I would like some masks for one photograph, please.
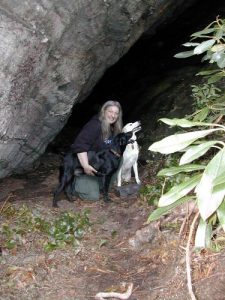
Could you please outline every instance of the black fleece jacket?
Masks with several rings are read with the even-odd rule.
[[[101,123],[97,115],[95,115],[81,130],[74,142],[71,146],[71,150],[75,153],[78,153],[90,151],[99,151],[104,148],[106,147],[106,145],[103,141],[102,136]]]

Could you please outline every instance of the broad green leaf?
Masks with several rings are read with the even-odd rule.
[[[219,52],[225,49],[225,45],[223,44],[218,44],[214,45],[211,49],[212,52]]]
[[[217,31],[216,35],[216,39],[218,40],[222,38],[224,34],[224,26],[223,26]],[[220,43],[218,46],[222,46]]]
[[[158,142],[153,143],[148,149],[148,150],[156,152],[159,152],[163,154],[167,154],[176,152],[184,149],[198,139],[206,136],[211,133],[220,130],[218,129],[211,129],[207,130],[204,130],[191,132],[180,134],[171,135],[171,136],[165,138]]]
[[[210,142],[205,142],[199,145],[195,146],[190,146],[188,150],[184,153],[180,160],[180,165],[183,165],[191,162],[205,154],[211,147],[217,143],[217,141],[208,141]]]
[[[172,167],[163,169],[158,172],[157,176],[172,176],[182,172],[191,172],[199,170],[201,170],[205,169],[205,166],[195,164],[191,164],[189,165],[174,167]]]
[[[203,219],[200,219],[200,221],[196,232],[195,241],[195,249],[209,248],[211,244],[212,228],[212,226],[211,225],[206,223]]]
[[[217,64],[219,67],[219,68],[223,69],[225,66],[225,54],[223,53],[222,53],[220,58],[221,59],[217,60]]]
[[[225,169],[224,172],[223,172],[218,176],[217,176],[213,182],[213,183],[215,186],[218,185],[225,183]]]
[[[213,126],[214,124],[207,123],[203,122],[196,122],[192,121],[182,118],[183,119],[175,118],[171,119],[167,118],[161,118],[160,121],[170,126],[179,126],[183,128],[188,128],[196,126]],[[194,92],[194,89],[193,90]]]
[[[166,118],[163,118],[159,119],[159,120],[166,124],[170,126],[179,126],[183,128],[189,128],[194,126],[198,126],[199,124],[199,122],[196,122],[190,121],[186,119],[182,118],[183,119],[176,118],[170,119]]]
[[[210,70],[202,71],[196,74],[197,75],[204,75],[202,76],[206,75],[210,75],[221,71],[218,69],[213,69],[215,70]]]
[[[213,62],[216,62],[221,59],[221,57],[222,53],[220,52],[216,52],[212,54],[211,59]]]
[[[220,184],[216,184],[213,189],[213,194],[218,193],[222,193],[224,195],[223,198],[225,195],[225,182],[221,182]],[[222,179],[221,177],[220,179]]]
[[[158,219],[163,215],[167,214],[169,210],[173,209],[178,206],[188,201],[193,200],[193,198],[188,196],[186,197],[184,197],[175,202],[170,205],[164,207],[160,207],[156,209],[152,212],[148,218],[147,223],[149,223]]]
[[[224,184],[222,185],[218,185],[213,189],[210,190],[207,186],[207,189],[205,186],[205,192],[204,190],[205,198],[201,200],[197,194],[198,204],[199,210],[201,215],[204,220],[206,220],[215,212],[222,202],[224,198],[225,194],[225,186]],[[208,185],[210,188],[211,184],[210,186],[211,182]],[[202,190],[201,193],[203,194]],[[208,190],[208,194],[207,192]]]
[[[212,76],[207,80],[208,85],[209,84],[212,84],[217,82],[220,81],[223,76],[222,74],[217,74]]]
[[[199,174],[194,176],[182,183],[178,185],[173,187],[165,194],[160,197],[158,205],[160,207],[162,207],[170,205],[188,194],[189,192],[193,190],[198,183],[201,177]]]
[[[223,174],[225,169],[225,148],[224,148],[218,152],[209,163],[206,168],[199,183],[196,188],[197,201],[199,210],[202,218],[205,220],[213,214],[217,209],[223,200],[225,193],[225,189],[223,189],[223,185],[215,185],[216,178]]]
[[[212,55],[212,52],[211,51],[207,51],[205,55],[202,57],[201,62],[203,62],[207,60],[210,60]]]
[[[194,50],[194,54],[198,54],[197,55],[201,54],[206,51],[214,45],[215,41],[214,39],[210,39],[210,40],[205,41],[200,44],[201,45],[196,46]]]
[[[192,50],[189,51],[181,52],[174,55],[175,58],[186,58],[194,55],[194,51]]]
[[[205,107],[202,109],[196,114],[195,115],[193,119],[194,122],[201,122],[205,120],[208,115],[210,111],[208,107]]]
[[[217,214],[219,221],[219,222],[223,228],[224,232],[225,230],[225,201],[223,201],[220,206],[219,206],[217,210]]]
[[[201,37],[202,35],[206,35],[215,31],[215,29],[213,28],[205,28],[204,30],[196,32],[191,35],[191,37]]]

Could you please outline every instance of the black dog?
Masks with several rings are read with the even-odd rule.
[[[107,202],[111,201],[108,196],[108,192],[111,178],[118,168],[120,163],[120,160],[126,147],[127,143],[132,143],[131,138],[134,132],[130,132],[124,133],[120,133],[114,137],[111,144],[109,148],[100,151],[96,153],[92,151],[88,152],[89,164],[94,167],[97,171],[96,176],[99,176],[102,182],[102,185],[104,201]],[[64,191],[69,201],[71,201],[70,192],[71,185],[74,181],[75,177],[84,174],[83,168],[81,166],[76,153],[69,152],[64,158],[59,181],[59,184],[54,194],[53,201],[53,207],[58,207],[57,203],[59,194]]]

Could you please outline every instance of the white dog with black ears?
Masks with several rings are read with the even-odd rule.
[[[131,173],[132,167],[134,172],[135,178],[137,184],[140,184],[141,182],[138,175],[138,167],[137,163],[139,154],[139,147],[137,141],[136,132],[140,131],[141,129],[141,125],[140,121],[137,121],[133,123],[129,123],[124,126],[122,132],[128,132],[132,130],[133,134],[131,138],[132,143],[130,143],[127,145],[125,150],[123,154],[123,161],[118,172],[117,179],[117,186],[121,188],[122,180],[123,180],[128,183],[131,179]]]

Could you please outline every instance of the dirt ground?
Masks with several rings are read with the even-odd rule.
[[[52,192],[57,184],[59,159],[56,155],[49,154],[44,157],[40,166],[36,171],[28,174],[4,179],[0,183],[0,211],[1,227],[9,220],[5,213],[8,207],[13,207],[18,210],[24,205],[34,213],[38,211],[44,219],[55,219],[62,211],[81,212],[89,208],[89,217],[91,225],[79,245],[75,248],[69,245],[62,249],[57,249],[50,252],[44,251],[42,237],[36,232],[29,232],[23,236],[20,245],[10,250],[3,246],[3,236],[0,236],[1,248],[0,267],[0,299],[55,299],[94,300],[97,292],[125,292],[131,282],[134,287],[130,300],[170,300],[191,299],[187,288],[185,256],[185,248],[187,240],[187,231],[179,239],[179,230],[185,216],[179,213],[160,222],[145,223],[153,208],[140,196],[120,199],[113,190],[111,196],[113,203],[105,204],[102,200],[94,202],[77,200],[73,203],[67,202],[62,194],[59,209],[52,209]],[[225,262],[225,251],[215,252],[211,251],[191,252],[192,279],[193,290],[198,300],[225,300],[225,274],[224,270]],[[152,177],[149,170],[145,171],[142,180],[143,184],[151,183]]]

